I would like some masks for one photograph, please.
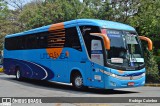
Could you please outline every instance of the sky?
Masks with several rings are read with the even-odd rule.
[[[8,0],[8,1],[17,1],[17,4],[19,1],[22,1],[23,5],[25,5],[27,3],[31,2],[31,1],[45,1],[45,0]],[[9,2],[10,5],[8,5],[8,7],[9,9],[14,10],[16,8],[11,5],[14,5],[14,3]],[[83,2],[83,0],[80,0],[80,2]],[[6,0],[7,1],[7,0]]]
[[[9,1],[18,1],[16,3],[20,4],[19,1],[22,1],[22,5],[26,5],[25,4],[30,2],[34,0],[8,0]],[[14,10],[15,8],[15,6],[14,8],[15,4],[11,2],[9,2],[8,7],[9,9]],[[7,0],[6,0],[6,1],[7,1]]]

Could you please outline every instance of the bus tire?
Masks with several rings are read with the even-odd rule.
[[[21,79],[22,81],[22,77],[20,69],[17,69],[16,72],[16,79],[20,81]]]
[[[83,78],[81,74],[79,73],[75,73],[72,78],[72,84],[74,88],[79,89],[84,89],[83,80]]]

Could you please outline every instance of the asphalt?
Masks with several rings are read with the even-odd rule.
[[[90,97],[95,97],[98,99],[102,98],[101,97],[117,99],[116,97],[120,98],[125,97],[129,99],[129,98],[133,97],[137,98],[140,97],[144,98],[149,97],[151,98],[156,97],[160,102],[160,87],[156,86],[157,87],[147,86],[132,88],[118,89],[112,90],[108,90],[91,88],[84,90],[83,91],[74,89],[70,84],[62,84],[53,82],[41,81],[33,80],[29,80],[17,81],[15,78],[15,76],[9,76],[2,73],[0,73],[0,97],[67,97],[65,98],[71,97],[75,98],[76,97],[81,97],[82,100],[85,97],[92,98]],[[58,106],[160,106],[160,103],[114,103],[53,103],[51,104],[13,104],[12,106]]]

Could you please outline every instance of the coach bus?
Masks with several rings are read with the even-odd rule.
[[[128,25],[116,22],[102,20],[90,19],[78,19],[45,26],[27,31],[15,34],[8,35],[5,37],[4,50],[4,73],[11,75],[15,75],[17,80],[24,78],[43,80],[60,82],[67,83],[72,83],[73,86],[78,89],[81,89],[85,87],[91,87],[107,89],[134,87],[143,86],[145,83],[145,71],[146,73],[144,58],[141,44],[141,40],[147,41],[148,46],[148,50],[152,50],[152,41],[148,38],[143,36],[139,36],[134,28]]]

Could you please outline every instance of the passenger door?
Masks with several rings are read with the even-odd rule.
[[[105,59],[104,58],[105,52],[104,54],[104,49],[103,38],[102,38],[99,36],[93,35],[89,35],[92,36],[91,41],[91,69],[92,67],[91,71],[92,69],[91,73],[92,77],[91,75],[92,81],[92,85],[93,87],[104,88],[104,82],[105,84],[104,80],[104,76],[102,72],[100,71],[103,71]]]

